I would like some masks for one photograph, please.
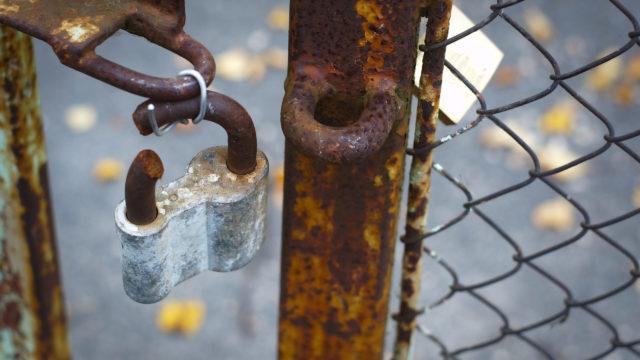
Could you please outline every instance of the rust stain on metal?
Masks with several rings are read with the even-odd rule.
[[[359,41],[359,45],[363,47],[368,45],[370,48],[365,65],[365,69],[378,69],[384,67],[384,55],[392,53],[394,50],[393,46],[394,42],[384,21],[385,19],[382,8],[374,1],[366,0],[358,0],[356,3],[356,10],[359,16],[363,17],[365,20],[362,24],[362,30],[364,37]]]
[[[30,38],[6,27],[0,26],[0,75],[2,86],[0,94],[0,272],[3,276],[0,280],[0,358],[43,359],[70,359],[66,330],[64,310],[49,197],[44,139],[38,103],[34,64]]]
[[[418,0],[398,2],[339,0],[320,2],[309,0],[293,0],[291,4],[289,70],[283,107],[282,124],[287,140],[285,151],[285,180],[279,343],[279,358],[286,359],[382,359],[397,219],[401,190],[412,79],[416,53],[419,15]]]
[[[426,231],[427,214],[431,181],[431,169],[433,162],[433,152],[429,152],[413,155],[411,166],[407,218],[404,237],[405,245],[402,267],[400,310],[394,317],[397,322],[397,331],[393,360],[405,360],[409,358],[412,335],[416,325],[416,318],[420,313],[419,302],[421,279],[423,264],[423,242],[421,238]],[[422,67],[414,144],[414,148],[425,147],[434,141],[444,65],[445,46],[425,53]],[[447,37],[452,4],[452,0],[431,0],[426,10],[428,22],[425,42],[427,46],[445,41]]]
[[[97,55],[94,49],[117,31],[121,29],[140,36],[181,56],[190,61],[196,70],[200,72],[208,84],[213,80],[215,73],[215,64],[212,56],[206,48],[183,31],[185,19],[184,0],[85,0],[81,1],[53,0],[14,0],[10,6],[0,1],[0,23],[13,27],[48,43],[53,49],[63,64],[117,87],[135,94],[163,101],[172,101],[196,97],[200,91],[196,80],[189,76],[174,78],[160,78],[140,73],[121,66]]]

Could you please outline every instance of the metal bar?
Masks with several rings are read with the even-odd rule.
[[[200,91],[197,81],[188,75],[177,78],[161,78],[137,72],[117,64],[98,55],[94,49],[120,29],[142,37],[177,54],[191,62],[195,69],[203,76],[206,83],[211,83],[215,75],[215,63],[212,55],[204,46],[183,31],[185,21],[184,0],[12,0],[11,4],[5,5],[6,1],[0,1],[0,23],[10,26],[42,40],[50,45],[63,64],[109,84],[138,95],[165,101],[174,101],[195,97]]]
[[[419,0],[392,1],[370,0],[291,0],[289,69],[283,106],[283,129],[287,138],[285,149],[285,181],[280,311],[279,359],[382,359],[390,285],[403,171],[420,13]],[[352,153],[343,153],[344,142],[354,140]],[[308,137],[310,146],[305,146],[295,136]],[[339,129],[350,129],[364,136],[354,136]],[[380,130],[386,133],[379,145],[377,138]],[[370,139],[368,131],[362,129],[376,129]],[[384,103],[379,112],[371,110]],[[301,120],[305,125],[296,127]],[[324,125],[315,127],[312,122]],[[303,115],[305,110],[313,112]]]
[[[28,36],[4,26],[0,27],[0,111],[0,359],[70,359],[66,328],[66,324],[49,197],[46,156],[31,41]]]
[[[410,358],[412,334],[416,326],[416,318],[420,313],[419,301],[423,263],[423,235],[427,230],[427,218],[431,180],[431,169],[433,162],[433,151],[414,154],[411,164],[408,203],[404,241],[405,245],[402,266],[400,311],[393,317],[397,322],[397,331],[393,360],[404,360]],[[439,108],[439,104],[446,47],[442,46],[425,52],[422,66],[414,142],[414,149],[423,148],[434,141]],[[445,41],[448,35],[452,0],[431,0],[426,9],[428,21],[425,43],[426,47]]]

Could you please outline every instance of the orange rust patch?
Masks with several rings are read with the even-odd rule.
[[[19,6],[14,4],[12,5],[0,4],[0,13],[4,14],[13,13],[17,12],[20,8]]]
[[[384,23],[384,19],[383,12],[380,6],[376,4],[376,0],[358,0],[355,5],[356,11],[365,21],[362,23],[363,37],[359,42],[360,47],[370,46],[370,48],[364,68],[365,71],[383,69],[385,60],[383,55],[392,53],[394,51],[392,39]]]
[[[295,228],[293,234],[294,238],[304,238],[305,234],[311,231],[318,231],[318,229],[325,229],[323,230],[330,233],[334,230],[331,219],[333,216],[333,207],[323,207],[319,202],[317,197],[313,195],[314,189],[311,181],[301,181],[295,184],[295,190],[298,195],[294,207],[295,214],[304,220],[303,228]],[[306,156],[298,156],[296,166],[302,175],[311,177],[313,173],[311,161]],[[326,176],[331,177],[330,173]]]

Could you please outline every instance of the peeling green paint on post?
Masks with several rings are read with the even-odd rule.
[[[70,359],[54,234],[49,197],[44,139],[38,100],[32,45],[29,37],[6,27],[0,26],[0,131],[0,359]]]

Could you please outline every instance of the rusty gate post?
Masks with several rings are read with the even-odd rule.
[[[31,40],[28,36],[0,25],[0,78],[2,82],[0,102],[0,359],[70,359],[63,302],[58,268],[48,188],[46,159]]]
[[[291,0],[289,66],[282,116],[283,130],[287,138],[285,153],[285,182],[279,340],[279,358],[286,359],[381,359],[388,311],[389,291],[401,190],[417,42],[421,0],[390,1],[374,0]]]

